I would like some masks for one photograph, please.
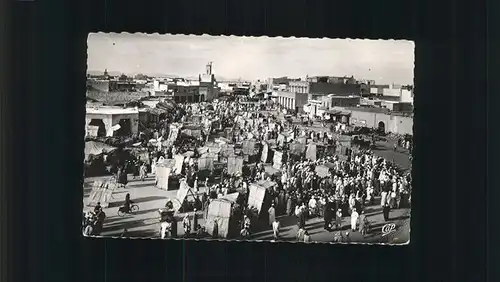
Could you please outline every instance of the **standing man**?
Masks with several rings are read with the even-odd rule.
[[[213,222],[213,227],[212,238],[214,239],[218,238],[218,235],[219,231],[217,219],[214,219]]]
[[[389,203],[386,202],[383,207],[383,213],[384,219],[385,221],[389,221],[390,206]]]
[[[324,229],[328,231],[331,231],[330,225],[334,217],[334,212],[332,199],[328,199],[324,210],[324,221],[325,221],[324,225]]]
[[[176,220],[175,216],[172,216],[171,221],[171,236],[172,238],[176,238],[178,233],[177,230],[178,226],[177,225],[177,218]]]
[[[303,202],[299,208],[298,206],[298,212],[299,210],[298,217],[298,223],[299,227],[303,227],[305,226],[306,218],[306,208],[304,203]]]
[[[183,222],[184,236],[187,237],[190,235],[191,229],[191,222],[189,216],[190,215],[186,215],[183,220]]]
[[[366,234],[367,232],[366,228],[367,230],[366,222],[367,224],[367,219],[365,214],[364,211],[361,211],[361,215],[359,217],[359,231],[363,236],[363,238]]]
[[[194,208],[193,217],[193,221],[194,231],[196,232],[198,228],[198,221],[197,214],[197,210],[198,209]]]
[[[343,209],[339,208],[336,213],[336,220],[335,225],[337,230],[342,228],[342,210]]]
[[[285,196],[286,202],[286,215],[290,216],[291,214],[292,216],[292,200],[291,195],[287,192]]]

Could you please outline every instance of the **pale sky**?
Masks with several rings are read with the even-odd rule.
[[[353,75],[358,79],[373,79],[378,84],[413,84],[414,54],[414,45],[413,41],[395,40],[307,39],[303,38],[214,36],[203,35],[203,36],[115,33],[91,33],[88,38],[88,59],[87,63],[89,71],[114,71],[126,73],[163,74],[195,77],[205,72],[206,62],[213,61],[213,74],[220,77],[235,79],[239,78],[252,80],[286,76],[296,78],[308,76],[336,76]]]

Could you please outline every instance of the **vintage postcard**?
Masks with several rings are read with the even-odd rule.
[[[409,244],[412,179],[414,42],[401,40],[316,39],[302,38],[172,35],[165,34],[93,33],[88,36],[87,103],[86,107],[82,231],[84,236],[165,239],[188,239],[246,241],[399,244]]]

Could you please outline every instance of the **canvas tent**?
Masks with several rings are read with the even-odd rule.
[[[290,153],[298,156],[302,156],[306,150],[306,145],[303,143],[293,143],[289,145],[289,151]]]
[[[208,152],[210,153],[219,154],[221,151],[220,145],[216,143],[207,144],[209,143],[207,143],[205,147],[208,148]]]
[[[247,203],[249,207],[256,208],[260,217],[268,212],[267,211],[271,205],[272,201],[271,197],[269,195],[268,189],[272,189],[277,183],[270,181],[259,181],[259,182],[251,184],[249,188],[248,203]]]
[[[286,138],[284,134],[279,134],[277,140],[278,147],[279,146],[283,146],[286,141]]]
[[[221,198],[221,199],[225,199],[232,202],[236,202],[239,196],[239,192],[233,192],[235,193],[231,193],[226,195]]]
[[[179,210],[181,206],[180,206],[186,198],[190,200],[190,196],[193,200],[197,199],[195,194],[192,189],[187,183],[185,180],[181,180],[179,189],[177,192],[176,197],[174,203],[174,207],[178,210]],[[179,205],[178,207],[176,206]]]
[[[265,142],[263,142],[263,147],[261,155],[261,162],[268,163],[273,159],[274,153],[273,155],[274,151],[272,150],[270,150],[269,145]]]
[[[179,174],[181,173],[185,157],[183,155],[177,154],[179,155],[174,156],[175,164],[175,166],[173,170],[171,171],[174,173]]]
[[[183,134],[197,138],[198,138],[201,136],[202,128],[203,130],[202,126],[191,125],[187,125],[182,128],[181,133]]]
[[[265,188],[266,189],[273,189],[277,184],[276,182],[272,181],[265,180],[261,180],[255,183],[260,186]]]
[[[286,141],[287,143],[293,140],[293,133],[287,132],[283,133],[280,133],[278,136],[277,141],[278,145],[283,146]]]
[[[281,170],[277,169],[272,166],[268,165],[267,165],[263,168],[265,169],[265,173],[269,175],[281,175]]]
[[[172,145],[177,139],[178,138],[180,125],[172,124],[171,124],[169,128],[169,135],[167,141],[165,145]]]
[[[202,155],[209,152],[209,148],[205,146],[203,147],[196,148],[196,150],[198,153],[198,154]]]
[[[94,181],[92,186],[92,190],[90,194],[88,199],[87,206],[96,206],[98,201],[103,208],[107,208],[109,205],[113,191],[116,189],[117,185],[116,181],[110,179],[106,181]]]
[[[329,169],[331,169],[327,166],[323,165],[318,165],[320,166],[316,166],[315,171],[318,176],[322,178],[326,177],[330,175]]]
[[[273,161],[273,167],[277,169],[281,169],[282,164],[283,160],[283,153],[279,151],[275,150],[274,152]]]
[[[199,170],[213,170],[214,168],[214,161],[215,163],[218,159],[218,157],[216,154],[206,153],[199,158],[198,159],[198,166]]]
[[[251,184],[249,188],[248,205],[249,207],[257,209],[258,213],[260,214],[262,206],[263,203],[267,192],[265,188],[256,184]]]
[[[341,146],[346,147],[351,147],[351,143],[352,139],[351,136],[344,135],[340,135],[338,138],[338,142],[339,142]]]
[[[222,199],[216,199],[210,202],[205,222],[205,229],[209,234],[213,234],[215,222],[217,222],[218,230],[217,237],[222,238],[227,238],[229,234],[229,225],[231,217],[233,201],[226,199],[220,198]]]
[[[221,144],[220,148],[221,148],[220,154],[222,155],[220,156],[227,157],[234,156],[235,154],[235,150],[234,145],[226,144]]]
[[[241,157],[228,157],[228,163],[227,161],[228,170],[228,174],[231,175],[240,175],[242,174],[243,164],[243,158]]]
[[[89,141],[85,143],[85,160],[87,160],[90,155],[99,155],[103,153],[108,153],[114,151],[116,148],[101,142],[91,141]]]
[[[243,154],[248,155],[254,155],[255,153],[255,149],[256,141],[254,140],[244,140],[242,143],[242,148]]]
[[[155,174],[156,180],[156,187],[160,189],[167,190],[168,190],[168,185],[171,169],[170,167],[166,167],[166,166],[161,165],[156,167],[156,176]]]

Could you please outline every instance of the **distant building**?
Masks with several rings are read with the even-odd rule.
[[[110,87],[109,80],[94,79],[90,78],[91,79],[87,79],[87,90],[91,91],[108,92],[110,91]]]
[[[377,99],[372,99],[364,98],[360,100],[360,106],[363,107],[381,107],[382,101],[383,100]]]
[[[360,84],[364,84],[370,86],[371,86],[376,84],[375,80],[361,79],[360,79],[356,81]]]
[[[401,134],[408,134],[413,135],[413,117],[409,114],[405,116],[400,114],[392,113],[387,109],[381,108],[339,108],[339,109],[350,112],[350,124],[354,126],[362,126],[379,129],[387,133],[389,132]]]
[[[326,108],[339,107],[355,107],[359,105],[360,103],[360,96],[344,96],[328,95],[324,97],[323,101],[327,102],[326,103]]]
[[[391,87],[388,85],[372,85],[370,88],[370,94],[374,95],[375,96],[383,96],[384,94],[384,89],[387,89]]]
[[[86,95],[88,100],[94,103],[106,106],[120,106],[125,107],[136,102],[150,96],[148,92],[111,92],[91,91],[87,91]]]
[[[299,93],[309,93],[309,91],[310,83],[306,81],[290,81],[289,84],[289,90],[290,92]]]
[[[381,107],[385,108],[393,112],[398,112],[405,113],[405,112],[409,113],[413,112],[413,107],[411,103],[403,102],[385,101],[381,101]]]
[[[352,76],[351,77],[345,76],[341,77],[331,76],[313,76],[311,77],[307,76],[306,79],[307,82],[316,83],[338,84],[357,84],[357,83],[356,79]]]
[[[310,99],[318,99],[319,97],[331,94],[338,96],[361,96],[361,89],[360,85],[356,84],[337,84],[318,82],[313,82],[309,84],[309,95]]]
[[[316,81],[313,79],[309,79],[309,81],[290,81],[288,85],[288,91],[296,93],[305,93],[309,94],[309,99],[313,100],[317,100],[326,95],[332,94],[338,96],[361,96],[361,85],[355,84],[350,84],[330,83],[321,81]]]
[[[212,72],[212,64],[211,62],[206,65],[206,71],[204,74],[200,74],[197,79],[191,79],[179,78],[158,80],[154,80],[151,92],[151,96],[165,97],[173,99],[176,103],[182,103],[186,102],[189,103],[207,101],[211,101],[219,96],[220,89],[213,73]]]
[[[101,76],[101,74],[98,75],[94,74],[87,74],[87,77],[92,79],[103,80],[109,80],[111,77],[108,72],[106,68]]]
[[[409,103],[413,104],[413,86],[389,85],[378,85],[376,86],[370,86],[370,92],[371,96],[375,96],[382,100],[400,102],[405,103]]]
[[[331,95],[324,95],[320,96],[316,99],[309,99],[307,104],[304,106],[304,110],[312,116],[320,116],[322,111],[326,111],[335,107],[357,107],[360,103],[361,97],[357,96],[338,96],[330,94]]]
[[[308,102],[307,104],[303,106],[303,111],[309,115],[311,117],[317,116],[321,116],[324,111],[327,110],[327,107],[325,106],[323,101],[319,100],[308,100]]]
[[[231,93],[232,93],[234,89],[237,85],[236,83],[228,82],[218,82],[218,84],[217,84],[220,89],[220,92]]]
[[[160,117],[164,112],[164,111],[154,107],[151,107],[147,108],[143,108],[139,109],[139,120],[144,123],[148,124],[151,123],[155,123],[159,122],[160,118]]]
[[[413,104],[414,100],[414,93],[413,88],[410,89],[406,88],[402,88],[401,92],[400,101],[400,102],[405,103],[409,103]]]
[[[267,90],[268,92],[277,91],[289,91],[288,85],[289,87],[290,82],[294,82],[301,81],[301,80],[302,79],[298,78],[278,77],[280,78],[269,78],[267,82]]]
[[[235,95],[242,96],[248,96],[250,92],[249,89],[250,91],[249,87],[238,86],[233,88],[233,92],[231,92]]]
[[[169,88],[169,92],[173,93],[171,94],[173,98],[176,103],[188,103],[199,102],[200,100],[200,89],[199,85],[171,85]]]
[[[165,81],[155,80],[153,82],[153,90],[156,92],[164,92],[168,90],[168,82]]]
[[[201,74],[199,77],[199,101],[211,101],[215,99],[219,96],[219,88],[217,87],[217,83],[215,77],[215,76],[212,72],[212,62],[209,62],[206,66],[206,70],[205,74]]]
[[[139,90],[135,82],[129,80],[119,79],[117,80],[110,80],[109,83],[109,91],[126,92],[133,92]]]
[[[394,85],[390,85],[390,87],[388,88],[384,88],[383,91],[383,96],[390,96],[397,97],[401,97],[401,90],[402,92],[401,86],[392,84]]]
[[[303,106],[307,104],[308,102],[308,97],[307,93],[294,93],[290,92],[278,91],[276,97],[277,103],[285,107],[285,108],[299,112],[303,110]]]

